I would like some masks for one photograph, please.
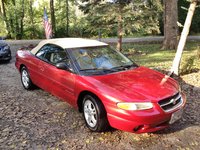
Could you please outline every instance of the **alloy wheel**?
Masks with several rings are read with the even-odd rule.
[[[24,86],[27,87],[29,86],[29,80],[30,82],[28,72],[25,70],[23,70],[22,73],[22,81]]]
[[[94,127],[96,126],[97,122],[97,111],[95,107],[95,106],[92,101],[88,99],[88,100],[85,101],[84,106],[84,113],[85,119],[88,125],[93,128]]]

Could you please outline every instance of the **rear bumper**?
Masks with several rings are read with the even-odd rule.
[[[108,111],[107,115],[110,125],[115,128],[118,129],[130,132],[137,133],[155,132],[156,131],[161,130],[169,126],[169,122],[173,113],[181,109],[185,106],[186,100],[186,96],[182,92],[181,96],[182,95],[183,102],[181,106],[170,112],[165,112],[161,109],[159,105],[155,105],[151,110],[139,111],[135,111],[133,112],[121,110],[117,108],[112,108],[112,112],[114,112],[113,114],[109,113],[110,111]]]

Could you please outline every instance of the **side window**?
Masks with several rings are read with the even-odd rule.
[[[61,61],[66,58],[67,58],[67,55],[65,51],[61,48],[55,45],[49,44],[44,46],[38,51],[38,54],[37,52],[36,56],[45,61],[49,62],[53,64],[55,64]]]
[[[53,64],[57,64],[56,63],[69,61],[69,60],[65,51],[61,48],[56,46],[52,46],[50,50],[50,52],[49,50],[45,56],[46,59],[49,59],[49,62]]]
[[[47,61],[49,60],[46,60],[45,56],[48,51],[49,51],[50,47],[49,45],[47,45],[43,46],[37,53],[36,56],[43,60]]]
[[[49,44],[44,46],[43,46],[36,55],[36,56],[45,61],[50,63],[51,64],[55,65],[55,64],[60,62],[64,62],[68,64],[68,66],[72,66],[71,65],[70,61],[64,49],[61,48],[55,45]]]

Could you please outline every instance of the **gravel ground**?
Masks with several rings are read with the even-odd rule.
[[[174,149],[183,150],[188,150],[190,149],[199,150],[200,144],[200,72],[183,76],[180,81],[182,88],[187,95],[188,100],[183,117],[181,120],[165,130],[154,133],[144,134],[134,134],[112,129],[110,132],[95,133],[88,130],[85,125],[81,114],[66,103],[61,101],[48,93],[40,89],[29,91],[24,90],[21,83],[19,74],[14,65],[16,49],[22,46],[15,44],[11,45],[13,58],[10,63],[0,63],[0,132],[0,149],[4,150],[13,149],[21,150],[22,149],[48,149],[52,150],[63,149],[82,149],[103,150],[107,149],[124,150],[142,150],[140,149],[149,150],[159,150],[163,149],[168,150]]]

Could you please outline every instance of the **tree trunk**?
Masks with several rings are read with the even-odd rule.
[[[19,39],[22,39],[24,30],[23,31],[24,27],[24,21],[23,23],[24,19],[24,0],[22,0],[21,3],[22,8],[21,9],[22,13],[21,11],[20,22],[20,28]]]
[[[15,39],[19,39],[19,33],[20,27],[19,29],[18,15],[17,11],[16,0],[13,0],[14,7],[15,19]]]
[[[30,38],[35,38],[35,30],[34,17],[33,9],[32,4],[33,6],[33,0],[30,0],[29,6],[30,12],[30,19],[32,28],[32,32],[31,36],[33,36]]]
[[[178,18],[178,12],[177,1],[179,0],[162,0],[164,1],[163,5],[164,3],[164,39],[162,49],[176,49],[178,41],[177,43],[177,40],[178,28],[177,24]]]
[[[66,0],[66,36],[69,37],[69,2],[70,1]]]
[[[9,21],[8,19],[10,28],[10,33],[13,33],[11,34],[15,33],[15,25],[14,18],[13,18],[11,13],[9,13]],[[10,38],[13,38],[11,35]]]
[[[11,38],[9,37],[11,37],[9,24],[7,18],[5,6],[5,0],[1,0],[1,12],[2,10],[1,14],[2,12],[4,22],[6,27],[7,33],[7,37]]]
[[[2,1],[0,1],[0,16],[3,16],[2,11]]]
[[[195,9],[197,5],[197,1],[192,1],[194,2],[191,2],[188,12],[184,26],[180,39],[177,50],[173,63],[172,67],[171,72],[175,73],[177,76],[179,73],[179,68],[182,55],[184,47],[185,47],[186,40],[189,33],[189,31],[191,24]]]
[[[55,17],[54,4],[54,0],[50,0],[50,5],[51,15],[51,19],[52,31],[53,37],[56,37],[56,28]]]
[[[121,5],[119,3],[119,9],[118,24],[118,39],[117,46],[117,50],[121,51],[122,49],[122,40],[123,30],[122,15],[122,9],[123,9]]]

